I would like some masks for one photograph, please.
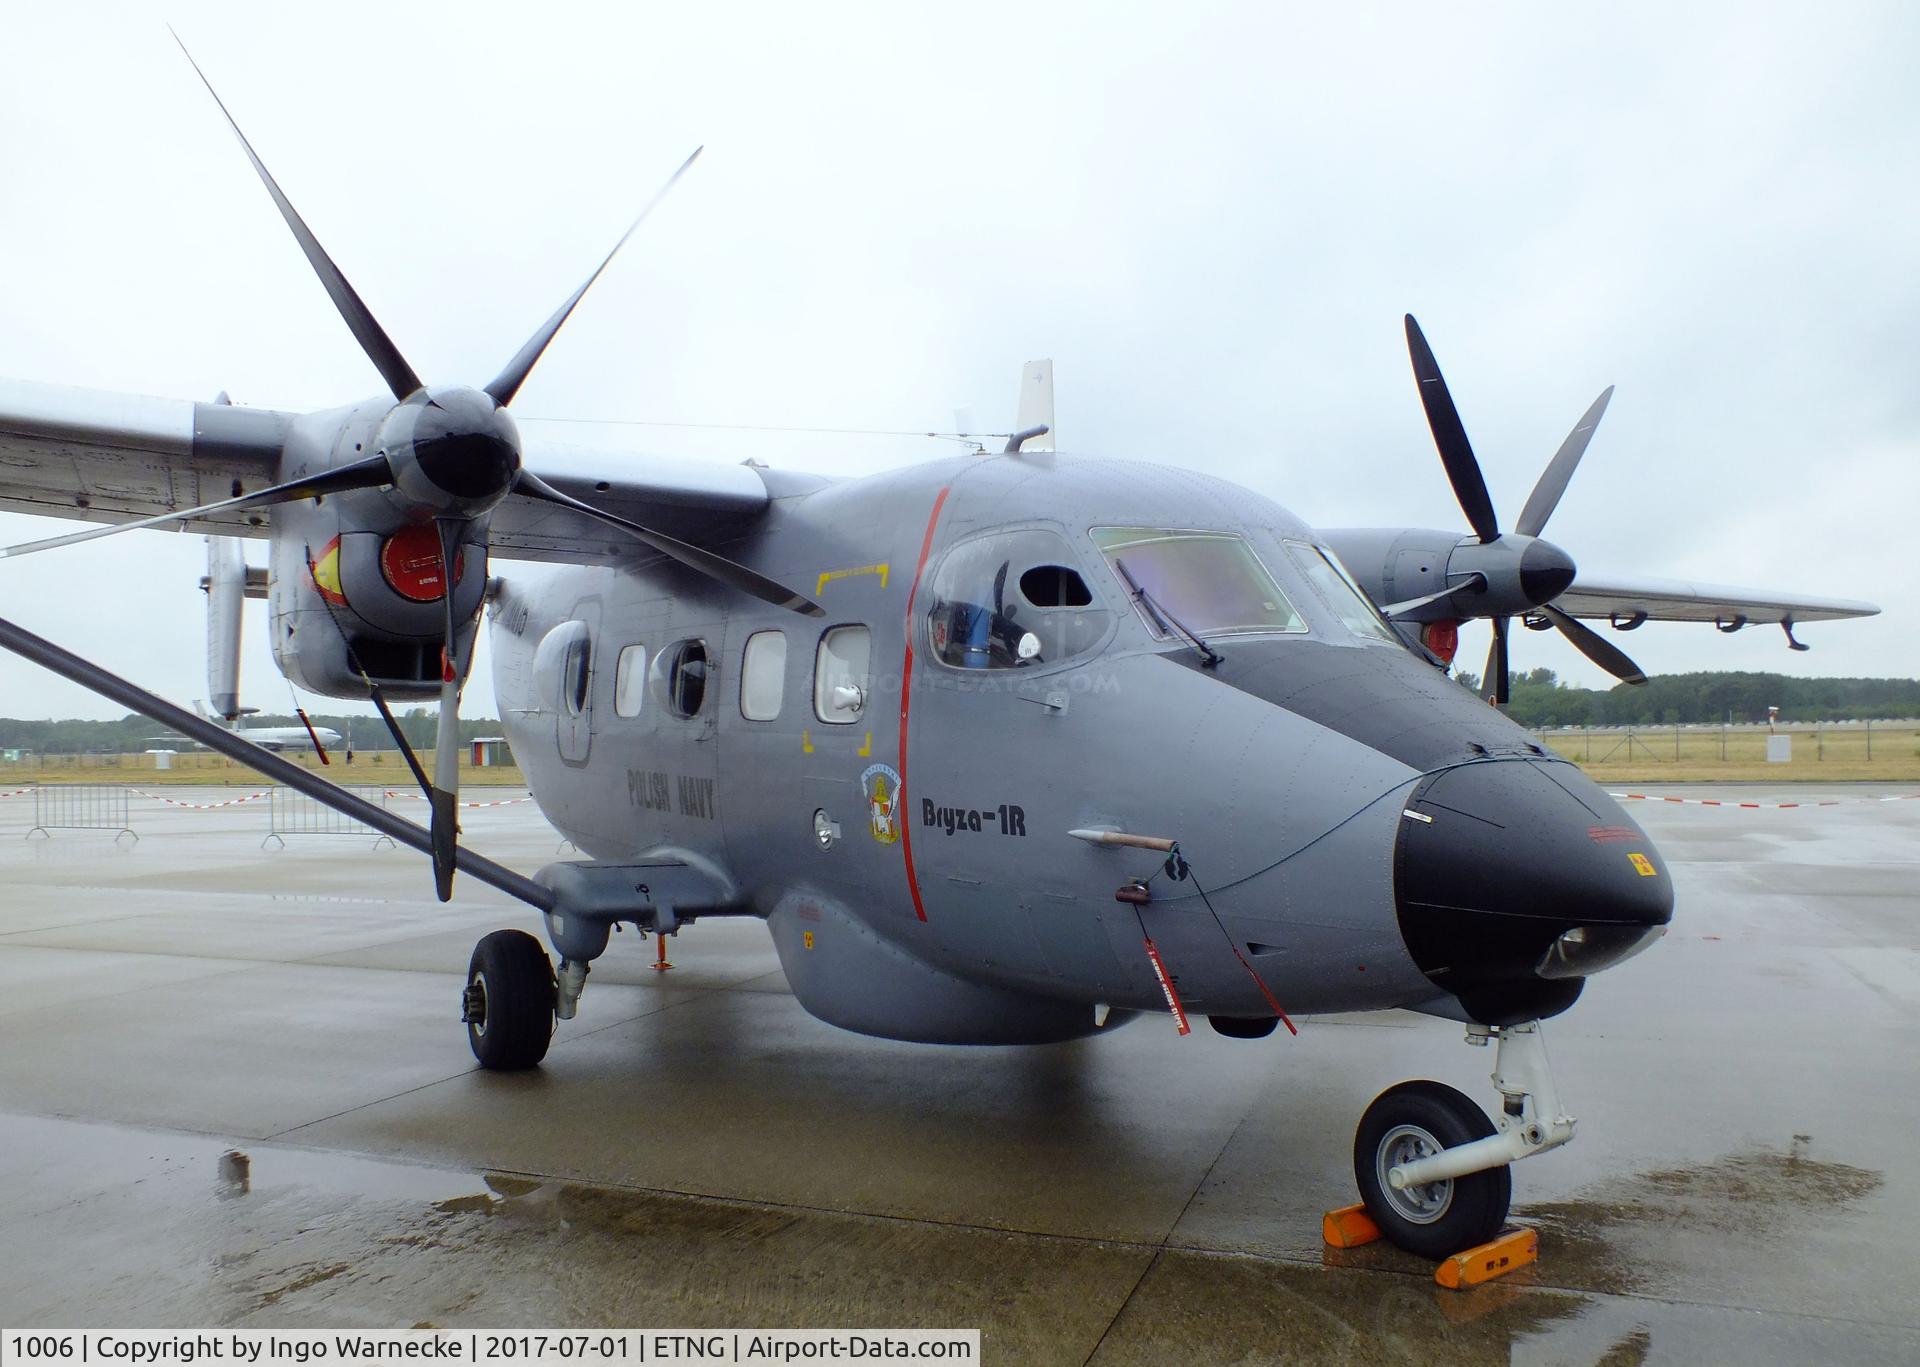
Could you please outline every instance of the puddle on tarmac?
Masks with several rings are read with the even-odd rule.
[[[981,1327],[995,1362],[1219,1362],[1600,1362],[1612,1367],[1686,1358],[1691,1346],[1734,1347],[1753,1362],[1884,1356],[1887,1343],[1835,1322],[1591,1293],[1642,1288],[1624,1253],[1636,1229],[1702,1228],[1719,1240],[1797,1222],[1840,1221],[1881,1186],[1879,1174],[1813,1158],[1806,1144],[1627,1178],[1580,1199],[1519,1212],[1541,1226],[1553,1277],[1534,1269],[1463,1294],[1435,1287],[1430,1264],[1378,1245],[1318,1265],[748,1203],[499,1172],[481,1174],[253,1143],[246,1152],[250,1191],[238,1188],[235,1154],[216,1139],[0,1116],[0,1141],[29,1141],[37,1160],[1,1165],[0,1227],[0,1318],[53,1325],[525,1325],[545,1323],[706,1326],[961,1325]]]
[[[1840,1227],[1885,1183],[1882,1173],[1813,1157],[1811,1136],[1796,1134],[1785,1150],[1735,1153],[1707,1163],[1643,1173],[1599,1183],[1572,1200],[1527,1205],[1516,1210],[1518,1220],[1539,1227],[1544,1257],[1550,1248],[1555,1283],[1623,1294],[1653,1290],[1671,1284],[1675,1246],[1691,1247],[1700,1235],[1713,1240],[1723,1256],[1792,1257],[1793,1241],[1811,1232]]]

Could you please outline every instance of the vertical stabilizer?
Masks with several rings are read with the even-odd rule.
[[[1057,449],[1057,429],[1054,411],[1053,364],[1050,359],[1028,361],[1023,370],[1014,432],[1024,432],[1043,426],[1048,430],[1042,435],[1029,438],[1020,446],[1022,451],[1051,451]]]

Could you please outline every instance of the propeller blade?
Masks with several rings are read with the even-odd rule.
[[[1508,635],[1510,620],[1507,616],[1497,616],[1490,619],[1493,631],[1493,638],[1482,683],[1482,695],[1497,706],[1506,706],[1510,696],[1510,682],[1508,652]]]
[[[1380,610],[1383,616],[1391,620],[1464,591],[1486,588],[1486,576],[1475,571],[1467,577],[1466,581],[1425,595],[1384,606]]]
[[[1549,605],[1543,605],[1534,609],[1549,620],[1586,658],[1628,684],[1644,684],[1648,677],[1631,659],[1597,633],[1563,611]]]
[[[1515,528],[1518,533],[1529,536],[1540,535],[1566,488],[1614,391],[1610,385],[1600,394],[1566,438],[1544,471],[1528,499]]]
[[[556,489],[524,468],[517,477],[513,490],[520,495],[562,506],[622,531],[655,550],[704,575],[774,605],[811,616],[824,616],[824,609],[801,594],[738,563],[660,533],[576,499]]]
[[[488,394],[502,407],[510,403],[552,340],[583,296],[597,280],[620,249],[671,190],[702,153],[704,147],[697,147],[655,194],[591,275],[529,339],[496,378],[485,387]]]
[[[81,532],[0,548],[0,559],[87,542],[130,531],[187,521],[221,512],[286,503],[359,489],[380,487],[392,483],[392,472],[384,456],[376,456],[304,478],[194,508],[127,522],[93,527]]]
[[[440,551],[444,610],[444,635],[440,705],[435,748],[433,783],[429,791],[431,852],[437,897],[443,903],[451,899],[458,843],[458,818],[459,698],[465,672],[457,658],[457,627],[454,602],[459,548],[468,523],[465,519],[445,518],[436,520]]]
[[[1484,544],[1499,537],[1498,521],[1485,482],[1456,409],[1432,351],[1412,314],[1407,314],[1405,320],[1409,349],[1422,401],[1444,467],[1457,498],[1474,531]]]
[[[219,107],[343,319],[396,398],[402,400],[423,387],[421,381],[298,214],[262,162],[177,33],[172,35]]]

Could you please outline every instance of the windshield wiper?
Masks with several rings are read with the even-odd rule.
[[[1190,630],[1141,586],[1122,561],[1116,556],[1114,563],[1119,573],[1133,593],[1134,600],[1142,605],[1164,633],[1171,635],[1176,633],[1185,638],[1202,657],[1204,668],[1215,669],[1224,659],[1199,636]]]

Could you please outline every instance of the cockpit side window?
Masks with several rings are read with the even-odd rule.
[[[1308,627],[1250,544],[1238,533],[1157,528],[1110,527],[1092,529],[1091,536],[1129,591],[1138,593],[1142,615],[1157,636],[1168,637],[1178,628],[1209,640],[1215,636],[1260,633],[1305,633]]]
[[[1065,662],[1094,648],[1105,638],[1112,621],[1110,610],[1095,600],[1068,542],[1058,534],[1040,528],[989,535],[952,548],[933,581],[928,627],[932,653],[943,664],[960,669],[1002,669],[1046,666]]]
[[[1289,541],[1285,544],[1293,559],[1339,620],[1355,635],[1399,642],[1398,636],[1335,555],[1328,549]]]

